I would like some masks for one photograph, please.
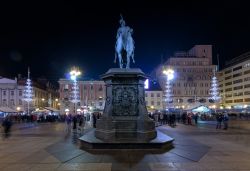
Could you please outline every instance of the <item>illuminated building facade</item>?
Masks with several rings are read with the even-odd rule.
[[[220,71],[218,75],[219,75],[218,80],[219,78],[219,85],[222,97],[222,107],[229,108],[227,109],[236,108],[240,109],[245,108],[249,108],[250,106],[250,52],[247,52],[233,59],[226,63],[226,67],[222,70]]]
[[[191,109],[202,105],[209,106],[214,105],[209,102],[210,94],[210,86],[213,73],[216,68],[216,66],[212,64],[212,45],[196,45],[188,51],[182,52],[177,52],[172,56],[163,64],[159,66],[156,70],[156,77],[160,85],[163,90],[165,89],[166,80],[166,76],[162,72],[164,67],[169,67],[174,70],[174,77],[171,82],[172,98],[171,106],[174,108]]]

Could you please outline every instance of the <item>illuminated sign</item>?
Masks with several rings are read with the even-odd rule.
[[[144,88],[147,89],[149,88],[149,80],[147,78],[144,83]]]

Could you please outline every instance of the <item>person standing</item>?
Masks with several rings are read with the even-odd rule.
[[[97,118],[95,113],[91,114],[93,115],[93,127],[96,128],[96,122]]]
[[[198,122],[198,114],[200,113],[196,113],[194,116],[195,123],[197,126]]]
[[[4,138],[8,138],[10,135],[11,127],[12,125],[11,118],[8,116],[7,115],[3,121],[2,125],[4,130],[3,129],[4,133]]]
[[[66,122],[66,131],[69,132],[71,131],[71,115],[66,115],[66,120],[65,118]]]
[[[75,116],[77,115],[73,116],[73,129],[74,131],[77,127],[77,116]]]
[[[228,129],[228,125],[229,117],[226,111],[224,111],[223,120],[224,128],[222,129],[227,130]]]
[[[217,121],[216,129],[221,129],[221,125],[223,118],[222,114],[220,112],[219,115],[218,113],[216,117]]]

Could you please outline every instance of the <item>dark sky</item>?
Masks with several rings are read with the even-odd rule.
[[[250,50],[250,19],[249,6],[246,1],[228,1],[223,0],[211,1],[189,1],[185,0],[181,1],[176,0],[167,2],[157,0],[137,2],[120,0],[112,1],[76,1],[18,1],[8,1],[8,4],[0,3],[0,75],[10,77],[15,76],[19,73],[26,74],[27,67],[30,66],[31,70],[31,75],[34,77],[44,76],[52,80],[56,80],[63,77],[66,72],[74,65],[79,66],[84,73],[83,76],[86,79],[94,78],[98,79],[100,75],[107,71],[110,67],[115,67],[114,61],[114,49],[116,32],[119,25],[120,12],[122,14],[127,24],[134,29],[135,51],[135,56],[136,64],[131,67],[139,67],[146,73],[150,73],[161,61],[161,55],[165,59],[175,51],[183,50],[187,50],[196,44],[213,44],[214,57],[218,52],[222,63],[226,60],[239,55]]]

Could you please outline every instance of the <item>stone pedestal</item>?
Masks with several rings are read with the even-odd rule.
[[[95,133],[95,137],[105,142],[122,141],[120,140],[133,141],[148,142],[153,139],[156,138],[157,134],[154,123],[148,116],[146,107],[145,103],[144,82],[146,78],[145,74],[138,68],[128,69],[112,68],[107,73],[102,76],[106,86],[106,99],[104,112],[102,117],[97,122]]]

